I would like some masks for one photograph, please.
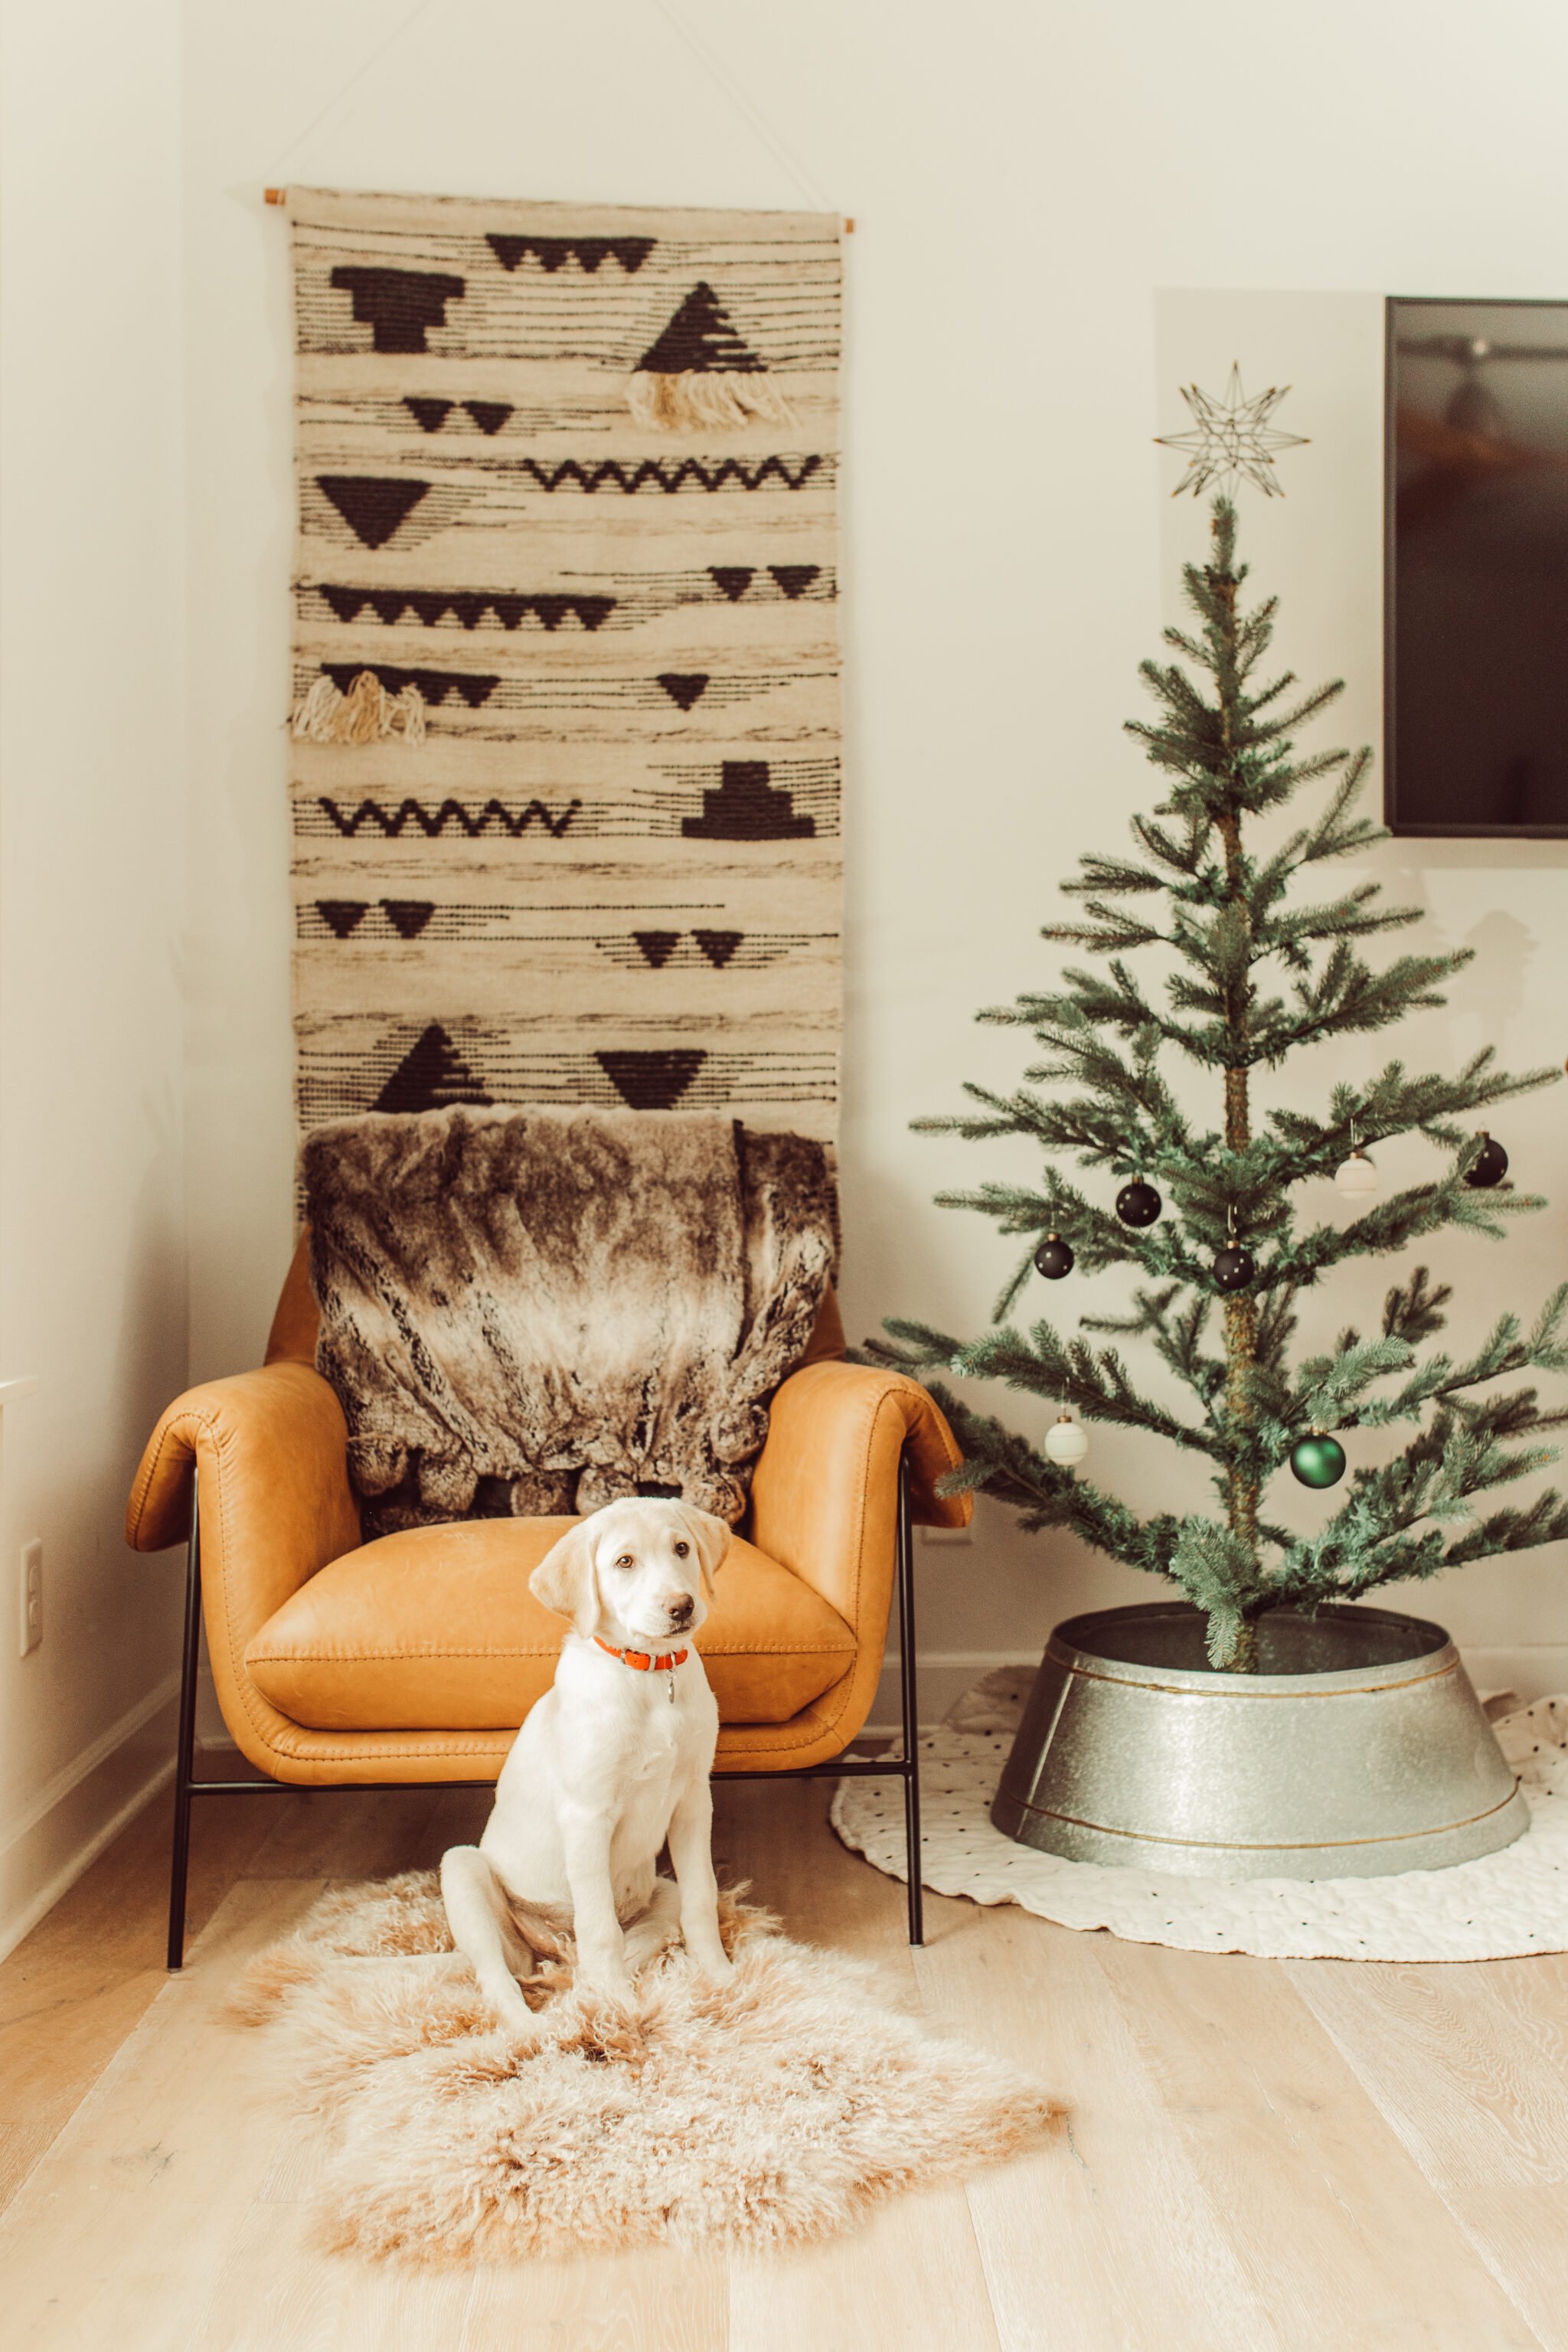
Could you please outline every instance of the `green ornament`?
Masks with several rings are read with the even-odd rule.
[[[1290,1468],[1298,1481],[1312,1488],[1325,1488],[1334,1486],[1343,1476],[1347,1465],[1345,1451],[1334,1437],[1319,1433],[1314,1433],[1298,1442],[1290,1455]]]

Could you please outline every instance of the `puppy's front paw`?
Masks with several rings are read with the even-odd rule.
[[[481,1988],[496,2015],[498,2025],[510,2035],[537,2037],[539,2030],[534,2015],[513,1979],[497,1978],[484,1983]]]
[[[634,1991],[631,1975],[624,1966],[615,1967],[602,1965],[591,1969],[580,1969],[577,1985],[583,1995],[601,2004],[630,2009],[634,2003]]]
[[[734,1967],[720,1944],[697,1949],[689,1948],[699,1972],[708,1983],[715,1987],[723,1986],[734,1974]]]

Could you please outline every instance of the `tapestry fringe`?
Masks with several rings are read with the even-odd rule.
[[[792,427],[797,420],[791,404],[766,371],[694,370],[674,373],[640,369],[630,377],[626,401],[635,421],[646,429],[662,431],[700,428],[736,429],[760,420]]]
[[[424,741],[426,703],[417,687],[411,683],[393,697],[371,670],[359,672],[345,697],[327,674],[321,675],[292,712],[292,732],[296,738],[327,743],[365,745],[401,734],[409,744]]]

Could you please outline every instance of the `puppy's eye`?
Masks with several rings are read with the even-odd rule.
[[[615,1565],[618,1570],[630,1570],[636,1565],[633,1557],[628,1554],[623,1554],[616,1559]]]
[[[678,1540],[673,1547],[677,1558],[684,1558],[689,1555],[689,1544],[682,1540]]]

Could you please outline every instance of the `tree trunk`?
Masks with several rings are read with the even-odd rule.
[[[1226,1671],[1239,1673],[1257,1673],[1259,1669],[1258,1627],[1255,1620],[1246,1618],[1240,1624],[1230,1657],[1226,1664]]]
[[[1252,1418],[1247,1381],[1257,1359],[1258,1303],[1250,1295],[1227,1297],[1224,1306],[1227,1414],[1233,1424],[1244,1424]],[[1259,1486],[1233,1464],[1225,1472],[1228,1526],[1250,1553],[1255,1570],[1260,1572],[1258,1548]],[[1250,1143],[1249,1070],[1244,1062],[1225,1070],[1226,1143],[1232,1151],[1243,1151]],[[1243,884],[1239,816],[1233,811],[1215,822],[1225,849],[1227,883],[1235,903],[1240,899]],[[1257,1629],[1249,1618],[1244,1621],[1227,1665],[1230,1671],[1258,1671]],[[1233,988],[1227,1008],[1227,1025],[1237,1045],[1244,1046],[1247,1040],[1248,985],[1245,980]]]

